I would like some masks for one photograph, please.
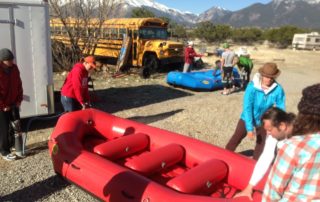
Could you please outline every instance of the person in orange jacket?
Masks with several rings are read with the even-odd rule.
[[[67,76],[63,85],[61,89],[61,102],[63,106],[64,110],[68,112],[87,108],[90,107],[90,100],[88,86],[89,72],[96,67],[96,62],[94,56],[87,56],[79,62],[74,65],[72,69]]]

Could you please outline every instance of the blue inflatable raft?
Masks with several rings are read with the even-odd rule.
[[[224,85],[221,78],[221,74],[220,70],[216,70],[214,75],[213,76],[214,70],[207,70],[209,71],[205,71],[191,72],[185,73],[174,71],[168,73],[167,78],[167,83],[175,86],[179,86],[195,90],[211,90],[222,89]],[[236,86],[240,86],[241,85],[241,81],[239,73],[237,69],[233,67],[233,74]]]

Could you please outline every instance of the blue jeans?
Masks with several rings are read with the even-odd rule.
[[[69,112],[79,110],[81,109],[81,106],[79,102],[72,98],[62,95],[61,96],[61,102],[63,106],[65,112]]]

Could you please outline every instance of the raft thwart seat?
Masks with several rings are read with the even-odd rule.
[[[158,172],[175,164],[179,162],[184,158],[185,150],[181,145],[173,143],[159,148],[153,151],[146,153],[145,153],[126,162],[126,166],[141,173],[142,174],[146,175],[150,175],[156,172]]]
[[[228,170],[226,163],[220,160],[215,159],[211,159],[202,163],[197,166],[192,168],[186,172],[168,181],[167,184],[170,187],[176,190],[181,192],[190,194],[199,193],[204,193],[202,192],[208,193],[213,190],[215,186],[219,183],[227,176]]]
[[[143,133],[135,133],[137,134],[132,134],[123,136],[118,138],[98,145],[93,148],[94,153],[96,153],[111,160],[114,160],[129,156],[135,153],[143,150],[147,148],[149,144],[149,136]]]

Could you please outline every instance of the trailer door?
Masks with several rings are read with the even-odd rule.
[[[23,1],[19,3],[8,3],[0,1],[0,48],[10,48],[15,55],[15,60],[18,66],[23,86],[23,99],[21,107],[21,117],[29,117],[54,113],[53,94],[52,61],[51,58],[51,45],[49,33],[49,13],[47,3],[37,2],[35,0],[30,3]]]
[[[6,47],[14,51],[15,44],[14,46],[14,30],[13,26],[14,26],[13,14],[13,10],[11,6],[5,5],[0,5],[0,30],[1,47]]]

